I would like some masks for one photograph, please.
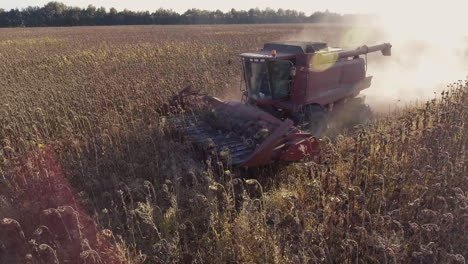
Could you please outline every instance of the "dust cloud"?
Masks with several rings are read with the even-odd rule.
[[[330,46],[336,46],[348,49],[353,49],[359,46],[377,44],[388,42],[393,45],[391,57],[383,57],[380,52],[368,54],[368,75],[373,75],[373,85],[361,93],[366,97],[366,102],[376,111],[385,112],[434,98],[450,84],[462,80],[466,80],[468,73],[468,29],[464,18],[468,5],[467,1],[447,0],[443,2],[431,3],[425,0],[423,4],[418,1],[389,1],[388,6],[384,6],[374,15],[363,16],[359,22],[345,25],[331,25],[324,27],[305,25],[301,32],[292,34],[279,40],[307,40],[328,42]]]
[[[376,42],[392,42],[392,57],[383,57],[378,54],[369,55],[368,74],[374,76],[372,88],[363,91],[368,103],[375,109],[385,111],[412,103],[423,102],[436,96],[450,84],[459,80],[465,80],[468,72],[468,29],[464,27],[463,14],[465,7],[448,2],[435,4],[426,2],[423,6],[408,2],[404,7],[390,9],[380,15],[380,20],[373,26],[381,32],[380,39]],[[468,2],[462,5],[468,6]]]

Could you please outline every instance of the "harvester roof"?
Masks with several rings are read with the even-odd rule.
[[[296,54],[292,53],[277,52],[275,55],[272,52],[272,50],[260,50],[262,51],[243,53],[238,56],[245,58],[253,60],[257,60],[262,61],[266,60],[287,59],[291,59],[295,58]]]
[[[242,57],[252,59],[268,60],[271,59],[290,59],[295,57],[299,54],[312,53],[322,50],[327,49],[328,47],[327,43],[320,42],[302,41],[280,41],[276,42],[271,42],[265,43],[263,49],[259,51],[239,54]]]
[[[277,42],[269,42],[264,44],[263,50],[276,50],[279,52],[292,53],[294,54],[313,53],[319,50],[324,49],[328,47],[327,43],[321,42],[299,41],[279,41]]]

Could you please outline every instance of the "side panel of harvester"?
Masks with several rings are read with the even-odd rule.
[[[370,86],[370,79],[366,80],[365,65],[364,59],[360,58],[351,59],[349,60],[343,59],[330,63],[322,65],[313,65],[314,60],[312,55],[310,61],[312,62],[306,70],[307,72],[307,84],[306,95],[302,104],[315,104],[326,105],[341,100],[341,99],[357,95],[361,90]],[[318,53],[314,56],[320,56]]]
[[[308,53],[296,54],[296,75],[293,79],[293,84],[290,96],[289,104],[283,103],[279,106],[288,104],[288,108],[294,111],[300,106],[314,104],[327,105],[349,97],[355,97],[364,89],[369,88],[371,84],[372,76],[366,77],[366,61],[358,56],[380,50],[384,56],[391,56],[391,44],[385,43],[380,45],[370,46],[362,46],[354,50],[347,50],[335,49],[331,51],[320,51],[313,53]]]

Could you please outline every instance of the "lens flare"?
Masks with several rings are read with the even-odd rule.
[[[313,56],[312,57],[309,63],[310,70],[314,71],[315,72],[322,72],[330,68],[335,64],[338,59],[338,54],[336,53],[318,53]]]

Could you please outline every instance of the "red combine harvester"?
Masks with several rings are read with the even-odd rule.
[[[362,90],[370,87],[372,76],[366,76],[367,62],[361,55],[379,51],[385,56],[391,56],[391,44],[386,43],[373,46],[362,46],[353,50],[346,50],[328,47],[327,43],[295,41],[266,43],[261,51],[240,54],[243,64],[243,76],[245,83],[245,88],[241,102],[225,102],[217,98],[202,94],[187,87],[171,98],[168,108],[175,114],[169,117],[169,122],[176,131],[180,131],[191,141],[217,153],[231,164],[243,167],[253,167],[266,165],[275,161],[300,161],[314,156],[319,152],[317,139],[326,129],[328,120],[335,112],[346,111],[350,101],[355,101]]]

